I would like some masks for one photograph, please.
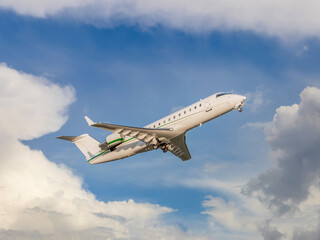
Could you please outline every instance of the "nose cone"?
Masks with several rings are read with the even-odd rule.
[[[234,95],[234,99],[233,103],[234,109],[237,109],[238,111],[242,111],[242,108],[240,107],[244,106],[244,103],[246,99],[246,97],[241,95]]]
[[[245,96],[239,95],[240,100],[241,98],[240,103],[241,101],[241,106],[243,106],[245,101],[247,98]]]
[[[247,99],[245,96],[239,95],[235,95],[235,100],[242,103]]]

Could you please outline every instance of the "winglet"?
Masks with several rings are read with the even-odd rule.
[[[89,126],[91,126],[96,123],[94,122],[87,116],[86,116],[84,117]]]

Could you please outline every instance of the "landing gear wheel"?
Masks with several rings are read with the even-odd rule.
[[[240,106],[237,110],[240,112],[244,111],[243,110]]]
[[[167,145],[162,145],[160,148],[162,149],[165,154],[168,150],[168,149]]]

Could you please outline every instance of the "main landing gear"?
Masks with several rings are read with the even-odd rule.
[[[164,154],[165,153],[168,151],[168,147],[167,144],[164,144],[159,147],[163,150]]]
[[[163,143],[158,140],[160,139],[157,139],[157,144],[153,145],[154,149],[158,149],[159,147],[165,154],[169,149],[168,150],[168,145],[167,143]]]

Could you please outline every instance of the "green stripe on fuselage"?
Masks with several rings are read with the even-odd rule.
[[[104,153],[108,152],[110,149],[108,149],[100,153],[88,160],[87,161],[89,162],[95,158],[103,154]],[[123,138],[120,138],[116,139],[107,143],[107,145],[109,145],[118,141],[123,141]]]
[[[100,153],[88,160],[86,161],[89,162],[94,159],[103,154],[109,151],[111,149],[108,149]]]

